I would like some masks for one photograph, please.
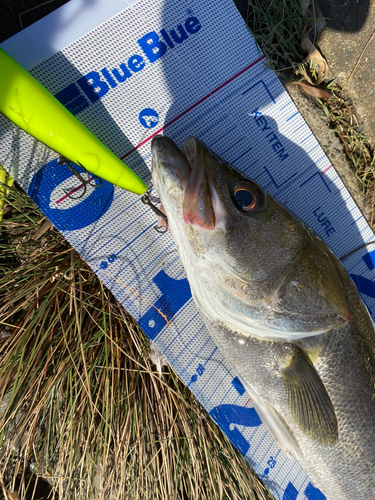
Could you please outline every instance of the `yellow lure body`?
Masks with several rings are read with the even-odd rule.
[[[25,131],[58,153],[74,163],[80,163],[90,172],[119,187],[138,194],[143,194],[147,188],[144,182],[88,130],[49,92],[33,77],[0,48],[0,112]]]

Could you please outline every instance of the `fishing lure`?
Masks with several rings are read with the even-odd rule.
[[[122,188],[137,194],[143,194],[147,188],[143,181],[105,146],[49,92],[43,86],[4,51],[0,48],[0,112],[25,131],[73,163],[84,165],[87,170],[97,176]]]

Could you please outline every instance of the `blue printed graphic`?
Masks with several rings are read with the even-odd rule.
[[[363,257],[363,259],[369,270],[372,271],[374,268],[375,270],[375,250],[372,251],[367,253]]]
[[[72,231],[86,227],[94,223],[104,215],[112,204],[114,193],[114,185],[102,179],[100,188],[98,179],[93,179],[91,182],[97,185],[90,195],[81,199],[77,197],[73,205],[65,209],[60,208],[57,203],[55,208],[51,208],[51,195],[55,188],[68,179],[73,176],[72,172],[68,169],[66,165],[59,165],[55,159],[44,166],[35,174],[28,188],[28,194],[44,213],[51,221],[57,229],[64,231]],[[84,171],[81,167],[75,165],[75,169],[83,175]]]
[[[57,99],[74,115],[76,115],[88,107],[89,105],[88,101],[83,96],[75,84],[71,84],[56,94],[55,95],[56,99]]]
[[[246,392],[244,387],[238,377],[235,377],[231,382],[234,387],[241,396]]]
[[[110,264],[114,262],[117,258],[116,254],[111,254],[107,259]],[[105,261],[102,261],[100,264],[100,269],[107,269],[108,265],[109,264]]]
[[[204,366],[200,364],[199,363],[197,370],[196,370],[199,376],[202,376],[205,370]]]
[[[137,53],[127,58],[127,64],[123,60],[115,67],[103,68],[100,72],[96,71],[91,71],[77,80],[79,86],[89,100],[86,99],[74,83],[72,83],[57,93],[55,96],[69,111],[76,115],[88,107],[90,103],[94,103],[105,96],[112,89],[125,82],[131,77],[142,71],[146,64],[145,58]],[[168,31],[164,28],[160,30],[160,35],[155,31],[151,31],[143,36],[137,41],[145,56],[150,63],[154,63],[164,56],[169,49],[173,49],[185,41],[189,39],[189,35],[193,35],[201,30],[201,26],[200,21],[195,16],[189,16],[184,23],[178,24],[176,28]],[[147,128],[152,128],[152,126],[145,125],[141,120],[141,124]]]
[[[190,287],[186,278],[178,280],[169,277],[163,269],[152,279],[162,293],[162,296],[154,303],[154,307],[150,307],[140,320],[139,325],[152,341],[156,337],[167,324],[161,312],[167,317],[168,321],[172,319],[175,314],[180,310],[182,306],[190,300],[191,296]]]
[[[146,128],[150,129],[154,127],[158,124],[159,120],[159,118],[158,114],[154,109],[150,108],[144,108],[139,114],[139,120],[142,126]]]
[[[203,375],[205,371],[205,367],[201,364],[199,364],[196,370],[196,373],[191,376],[191,379],[188,385],[189,388],[191,384],[196,382],[198,380],[198,376],[202,376]]]
[[[283,496],[283,500],[296,500],[298,495],[298,491],[291,482],[289,482]]]
[[[257,427],[261,425],[261,421],[254,408],[250,408],[229,404],[222,404],[210,411],[210,415],[237,448],[244,456],[249,451],[250,445],[237,428],[232,425],[235,424],[250,427]]]
[[[353,280],[359,292],[370,297],[375,298],[375,283],[372,281],[360,275],[350,274],[351,279]]]
[[[307,500],[326,500],[326,498],[321,491],[313,486],[311,482],[310,482],[304,491],[304,494]],[[298,491],[293,484],[289,482],[283,496],[283,500],[297,500],[298,495]]]
[[[313,486],[312,483],[309,483],[304,492],[305,496],[306,496],[307,500],[326,500],[326,498],[321,491]]]
[[[276,465],[276,457],[271,456],[267,462],[268,467],[265,469],[263,474],[266,475],[268,475],[270,471],[270,469],[273,469]]]
[[[95,71],[91,71],[86,75],[82,77],[78,80],[78,83],[82,89],[86,94],[92,103],[96,102],[98,100],[104,96],[109,91],[109,87],[107,83],[103,80],[101,78],[99,73]]]

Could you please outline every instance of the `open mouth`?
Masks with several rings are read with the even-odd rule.
[[[183,203],[183,214],[184,220],[188,225],[192,225],[200,227],[204,229],[211,230],[215,229],[215,216],[212,205],[212,199],[209,178],[206,168],[194,160],[192,167],[192,170],[188,184],[186,188]]]
[[[200,227],[212,231],[215,227],[215,217],[211,200],[212,199],[209,178],[206,167],[207,160],[206,158],[207,152],[203,145],[194,138],[190,138],[183,146],[183,151],[188,153],[189,162],[187,158],[180,150],[173,141],[164,136],[155,136],[152,141],[151,145],[153,158],[152,163],[154,182],[157,180],[160,184],[164,184],[168,182],[178,183],[183,193],[183,217],[186,224]]]
[[[183,190],[185,189],[189,180],[191,172],[191,169],[186,158],[174,142],[166,136],[158,135],[153,138],[151,143],[152,157],[152,172],[156,174],[160,181],[178,183]]]

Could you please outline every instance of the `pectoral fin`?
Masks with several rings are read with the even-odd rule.
[[[293,418],[298,426],[305,435],[318,442],[325,444],[334,444],[338,438],[338,425],[335,411],[329,396],[321,380],[312,363],[302,350],[297,348],[293,353],[288,364],[282,371],[282,377],[284,381],[291,413]]]

